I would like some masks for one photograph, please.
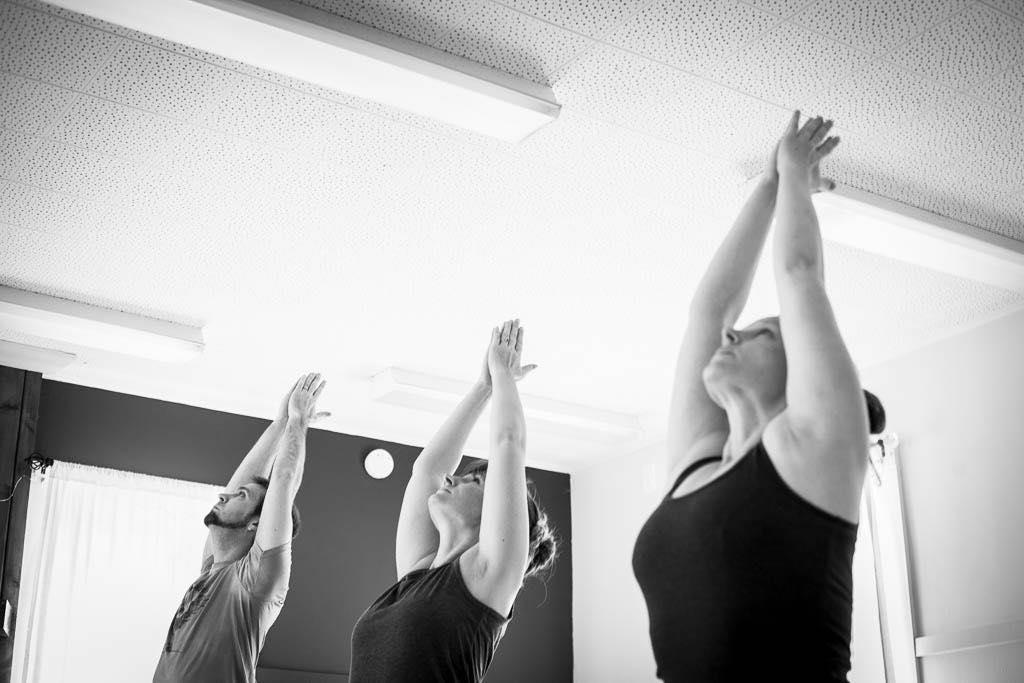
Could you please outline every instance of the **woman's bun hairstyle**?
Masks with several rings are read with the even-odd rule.
[[[866,401],[870,434],[880,434],[885,430],[886,422],[886,415],[885,410],[879,398],[868,390],[863,391]]]
[[[552,571],[557,555],[558,540],[545,512],[540,508],[537,498],[535,486],[532,481],[527,480],[527,494],[529,525],[529,547],[528,554],[529,560],[524,579],[533,576],[537,576],[543,580]],[[487,475],[488,461],[479,461],[469,466],[463,471],[462,475],[477,474]]]

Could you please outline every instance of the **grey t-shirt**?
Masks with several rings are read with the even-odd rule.
[[[232,562],[214,563],[212,555],[206,559],[200,576],[187,591],[172,621],[152,683],[254,683],[257,659],[267,633],[281,611],[288,590],[291,558],[290,542],[264,552],[256,542],[244,557]]]

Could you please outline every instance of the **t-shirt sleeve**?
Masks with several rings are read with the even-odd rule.
[[[269,550],[264,550],[254,541],[252,548],[239,564],[239,579],[243,588],[251,594],[253,598],[270,604],[278,604],[283,603],[289,587],[291,560],[291,543],[289,542]]]

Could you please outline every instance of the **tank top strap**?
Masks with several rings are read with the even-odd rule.
[[[709,456],[695,461],[685,468],[682,473],[678,476],[666,495],[662,502],[664,502],[671,498],[673,494],[682,482],[695,471],[707,464],[714,462],[718,462],[722,460],[722,456]]]

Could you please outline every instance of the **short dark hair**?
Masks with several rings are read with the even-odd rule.
[[[291,513],[293,527],[292,532],[292,539],[298,536],[301,526],[301,517],[297,505],[293,502]],[[263,487],[265,491],[269,489],[269,479],[259,476],[253,478],[253,482]],[[265,494],[257,505],[253,515],[258,517],[261,513],[265,499]]]
[[[529,525],[529,563],[524,577],[537,576],[542,579],[550,573],[553,568],[557,554],[558,540],[545,512],[539,505],[534,483],[527,479],[527,494]],[[470,465],[464,470],[463,475],[486,474],[488,467],[488,461],[480,461]]]

